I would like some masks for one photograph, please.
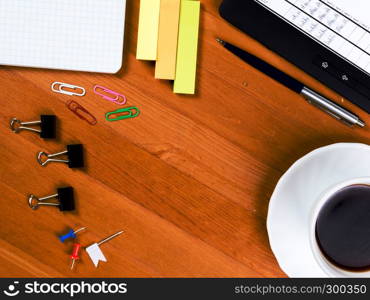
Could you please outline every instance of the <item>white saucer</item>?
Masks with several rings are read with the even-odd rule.
[[[267,222],[267,227],[271,248],[276,257],[281,268],[289,277],[329,277],[320,268],[311,251],[309,236],[310,212],[322,193],[329,188],[341,182],[354,178],[370,176],[370,146],[362,144],[342,143],[320,148],[308,154],[293,164],[278,182],[270,201]]]

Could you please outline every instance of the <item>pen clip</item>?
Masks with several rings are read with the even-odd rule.
[[[336,119],[345,123],[348,125],[353,125],[343,119],[339,116],[333,113],[333,112],[319,104],[306,97],[304,97],[308,103],[323,111]]]

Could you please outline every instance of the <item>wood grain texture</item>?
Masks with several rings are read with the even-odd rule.
[[[117,75],[109,75],[4,67],[0,67],[0,86],[2,106],[0,113],[0,189],[1,193],[0,276],[43,277],[116,277],[284,277],[270,249],[265,225],[269,199],[279,178],[295,160],[315,148],[337,142],[369,142],[369,129],[350,129],[308,104],[296,95],[234,57],[216,43],[215,38],[220,37],[254,53],[352,110],[370,124],[369,117],[362,111],[225,22],[218,15],[219,0],[203,0],[202,5],[197,95],[193,96],[173,95],[171,82],[154,80],[154,64],[135,60],[139,1],[128,0],[126,39],[123,70]],[[79,241],[86,246],[119,230],[125,230],[124,235],[102,246],[108,261],[95,269],[86,253],[82,253],[81,260],[73,273],[69,269],[69,257],[72,247],[71,243],[61,244],[56,237],[69,227],[87,226],[89,230],[79,235]],[[24,120],[31,120],[43,113],[55,113],[60,121],[59,140],[45,141],[26,131],[17,135],[11,132],[8,125],[10,118],[15,116]],[[44,168],[38,165],[34,156],[39,150],[57,151],[76,141],[86,146],[87,167],[83,170],[71,170],[64,165],[52,164]],[[32,193],[40,196],[54,192],[56,188],[68,184],[75,188],[77,196],[77,213],[63,213],[54,208],[42,208],[34,212],[27,206],[27,194]],[[101,99],[92,93],[93,84],[100,84],[127,95],[129,105],[137,105],[143,111],[138,119],[109,123],[104,120],[104,114],[119,107]],[[98,125],[91,126],[79,119],[66,108],[65,104],[71,97],[50,92],[50,86],[55,80],[87,87],[87,96],[75,99],[98,118]]]

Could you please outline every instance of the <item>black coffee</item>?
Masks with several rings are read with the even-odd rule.
[[[322,208],[318,216],[316,224],[316,239],[322,252],[328,260],[337,266],[343,269],[353,271],[364,271],[370,269],[370,186],[366,185],[353,185],[344,188],[333,195],[325,204]]]

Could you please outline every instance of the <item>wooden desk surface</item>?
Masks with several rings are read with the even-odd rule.
[[[1,205],[0,276],[105,277],[284,277],[270,249],[265,225],[269,199],[279,178],[295,160],[315,148],[337,142],[368,142],[370,129],[350,129],[308,104],[299,97],[237,59],[215,42],[215,37],[221,37],[252,52],[298,78],[357,113],[370,124],[370,119],[366,114],[222,20],[217,13],[220,0],[202,0],[202,6],[197,96],[173,95],[171,82],[154,80],[154,64],[135,60],[139,1],[128,0],[126,39],[123,71],[116,75],[105,75],[8,67],[0,67],[0,89],[2,106],[0,112],[0,177]],[[108,260],[95,269],[86,253],[82,253],[81,260],[73,273],[69,269],[70,243],[63,244],[58,241],[57,235],[65,232],[69,227],[88,226],[88,231],[79,235],[79,241],[86,246],[119,230],[126,230],[124,235],[101,246]],[[60,137],[57,142],[42,140],[33,133],[26,132],[16,135],[10,131],[8,121],[14,116],[23,120],[31,120],[44,113],[55,113],[60,121]],[[72,170],[62,164],[51,164],[44,169],[36,163],[35,154],[40,150],[59,151],[67,144],[81,142],[86,146],[87,170]],[[53,208],[42,208],[34,212],[27,206],[27,194],[32,193],[41,196],[53,193],[56,187],[72,184],[77,194],[77,212],[64,214]],[[115,105],[101,99],[92,93],[93,84],[99,84],[127,94],[129,104],[138,106],[142,112],[140,118],[119,122],[109,123],[104,120],[105,112],[117,109]],[[82,98],[75,99],[98,118],[98,125],[91,126],[79,119],[66,108],[65,104],[71,97],[50,92],[50,83],[60,81],[87,87],[88,94]]]

